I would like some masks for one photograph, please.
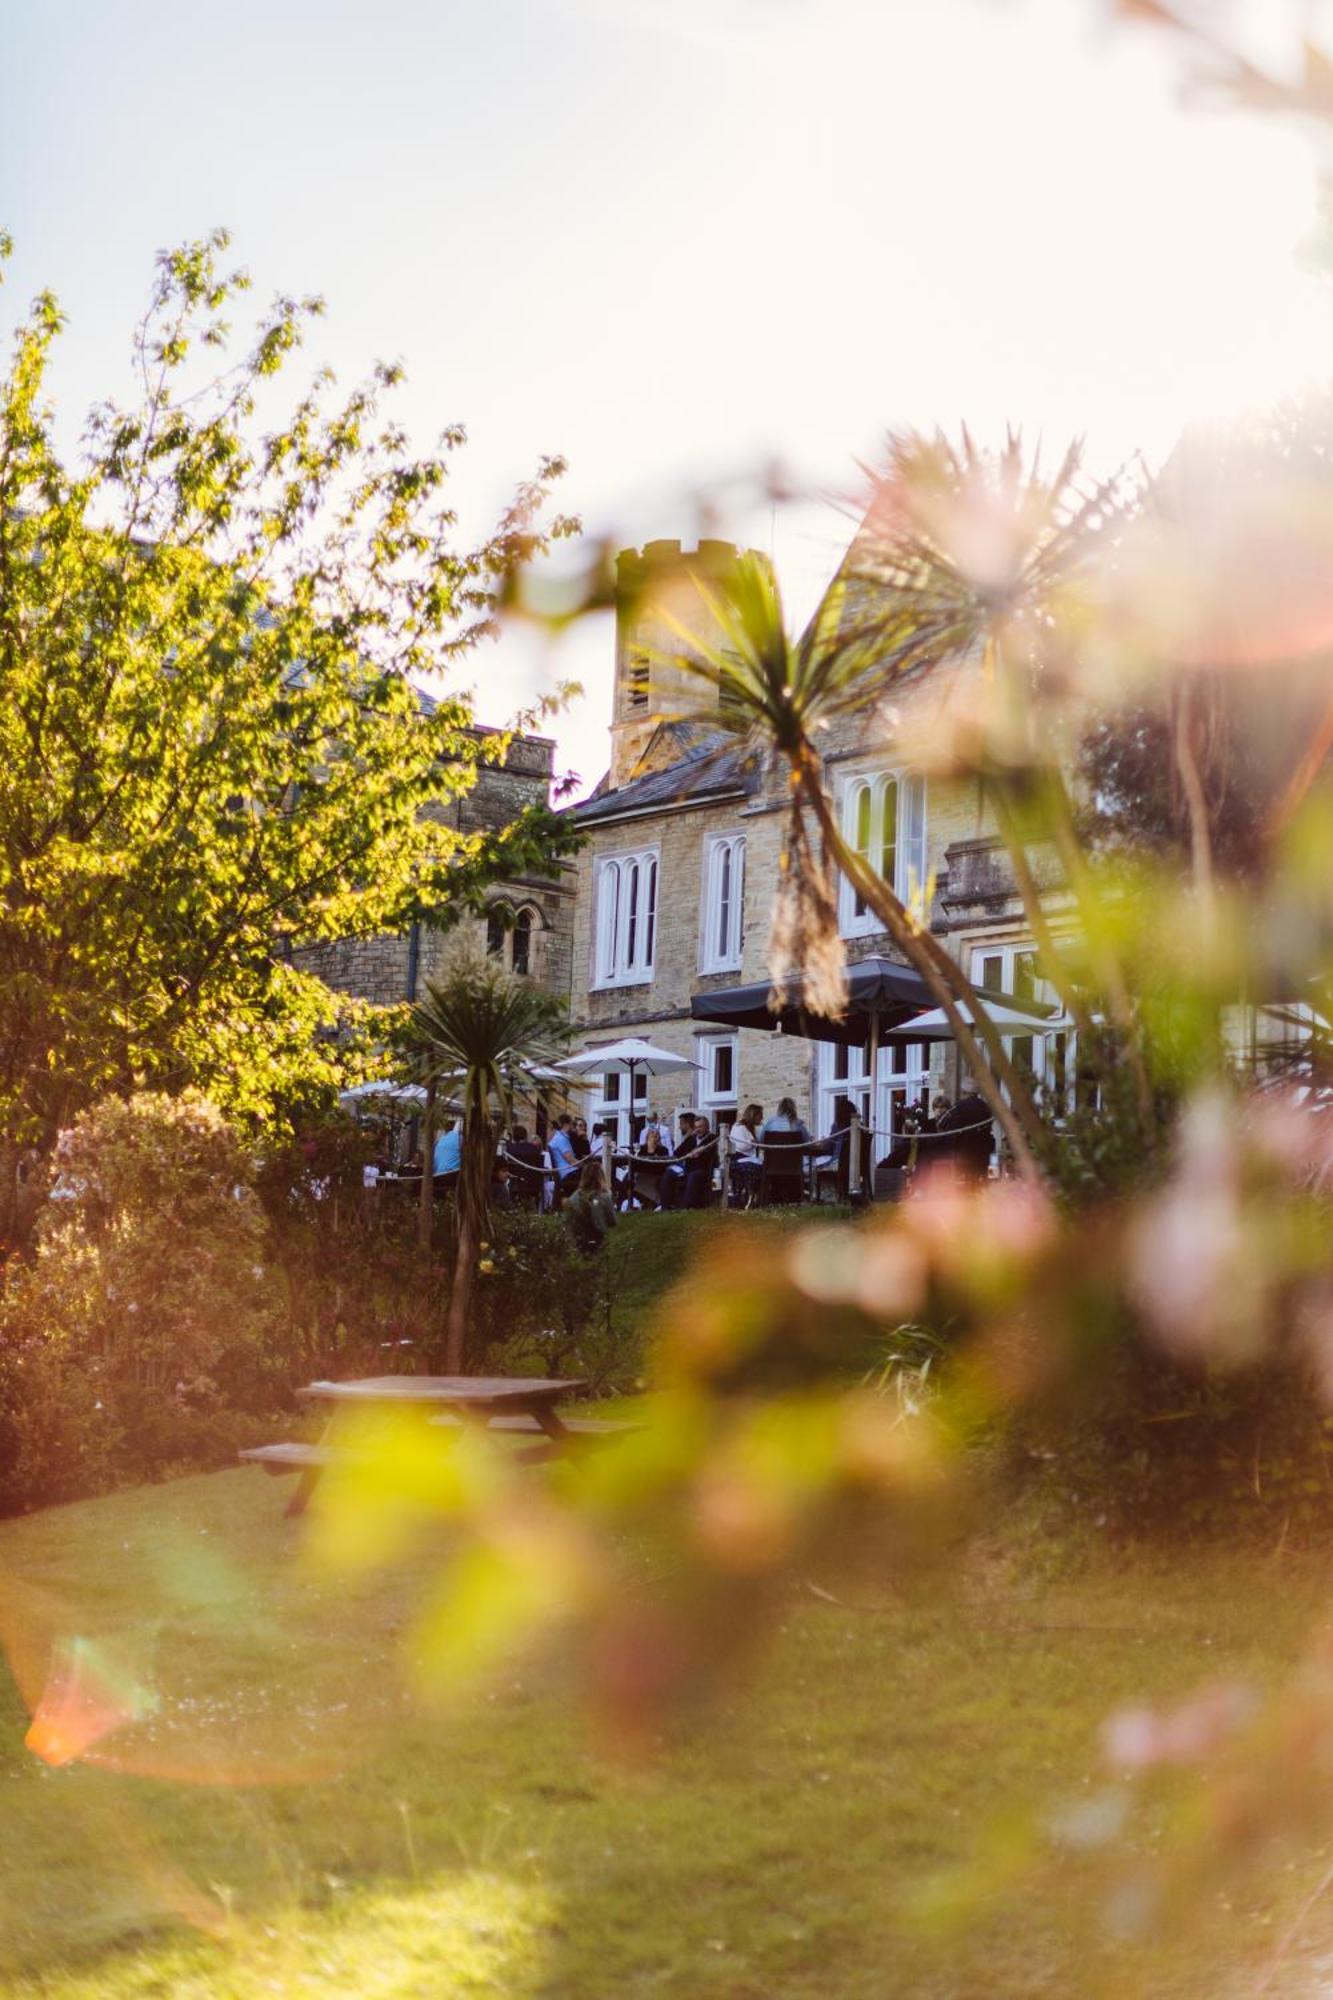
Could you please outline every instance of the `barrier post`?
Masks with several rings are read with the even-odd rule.
[[[609,1132],[604,1129],[599,1142],[601,1153],[601,1164],[607,1192],[614,1198],[615,1192],[614,1167],[614,1143]]]
[[[860,1201],[863,1195],[862,1152],[862,1125],[858,1111],[853,1108],[848,1139],[850,1150],[848,1168],[848,1200],[854,1203]]]

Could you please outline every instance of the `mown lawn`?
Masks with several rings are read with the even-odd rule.
[[[1094,1544],[1077,1561],[1036,1563],[1031,1529],[1015,1554],[999,1542],[950,1591],[900,1600],[863,1584],[854,1609],[802,1592],[757,1683],[634,1770],[601,1757],[553,1669],[517,1668],[465,1706],[427,1705],[407,1692],[403,1649],[438,1550],[356,1587],[318,1577],[300,1559],[300,1528],[281,1519],[283,1486],[241,1469],[62,1508],[0,1527],[0,1629],[19,1680],[41,1682],[51,1639],[67,1664],[73,1637],[113,1689],[152,1689],[157,1707],[101,1744],[124,1768],[47,1767],[23,1747],[28,1712],[0,1670],[0,1991],[58,1996],[453,1995],[558,1996],[780,1996],[1209,1995],[1243,1991],[1310,1876],[1300,1870],[1209,1906],[1187,1942],[1131,1946],[1103,1925],[1106,1885],[1075,1852],[1061,1859],[1040,1830],[1071,1815],[1099,1783],[1098,1725],[1121,1702],[1172,1696],[1219,1675],[1266,1683],[1298,1654],[1320,1602],[1323,1564],[1308,1556],[1136,1556]],[[972,1886],[967,1915],[939,1920],[960,1880]]]

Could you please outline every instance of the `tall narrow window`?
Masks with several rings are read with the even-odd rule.
[[[729,843],[722,843],[719,853],[719,880],[716,919],[716,951],[719,958],[726,957],[731,911],[732,881],[732,856]]]
[[[878,841],[878,872],[883,880],[896,888],[898,880],[899,822],[899,807],[900,789],[897,779],[890,778],[881,782],[877,831]]]
[[[862,783],[854,791],[854,809],[852,821],[853,844],[859,857],[870,862],[873,836],[874,801],[870,783]],[[858,921],[867,915],[867,906],[860,894],[853,892],[853,915]]]
[[[844,835],[856,852],[893,890],[902,902],[924,901],[927,885],[927,834],[925,781],[919,776],[882,775],[852,780],[843,794],[841,819]],[[845,935],[865,935],[879,928],[879,921],[863,897],[845,879],[840,890],[840,922]]]
[[[701,1063],[698,1098],[699,1106],[715,1124],[733,1122],[737,1113],[739,1068],[737,1036],[701,1039],[698,1048]]]
[[[1052,1013],[1047,1032],[1005,1036],[1007,1050],[1016,1067],[1045,1092],[1044,1102],[1057,1120],[1069,1106],[1072,1085],[1077,1077],[1077,1038],[1063,1013]],[[1059,996],[1043,975],[1039,954],[1029,943],[983,946],[972,952],[971,979],[981,991],[1020,1009],[1031,1007],[1040,1012],[1059,1007]]]
[[[512,971],[516,976],[529,976],[531,966],[532,910],[521,909],[516,917],[512,935]]]
[[[625,864],[626,897],[626,959],[629,964],[635,963],[638,942],[639,918],[639,898],[641,867],[638,861],[631,861]]]
[[[899,895],[905,903],[924,901],[927,883],[927,838],[925,780],[919,776],[912,776],[902,781],[896,814],[900,830],[896,871]]]
[[[711,837],[705,848],[700,964],[703,971],[738,970],[742,959],[745,837],[741,834]]]
[[[600,863],[596,874],[595,949],[594,983],[600,986],[648,982],[652,978],[655,945],[658,860],[655,852],[636,853]]]

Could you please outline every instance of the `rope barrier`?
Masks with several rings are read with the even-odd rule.
[[[867,1124],[839,1126],[823,1137],[802,1140],[777,1136],[757,1139],[753,1150],[729,1149],[730,1163],[758,1162],[765,1150],[814,1157],[827,1156],[840,1140],[857,1130],[873,1140],[910,1144],[951,1143],[990,1128],[994,1120],[988,1117],[945,1131],[879,1129]],[[683,1167],[718,1151],[721,1132],[686,1153],[651,1153],[614,1149],[610,1157],[615,1166],[644,1165],[663,1170],[673,1166]],[[566,1169],[553,1162],[539,1166],[517,1158],[503,1145],[497,1149],[497,1159],[522,1172],[542,1177],[568,1178],[591,1161],[601,1163],[602,1155],[596,1148]]]

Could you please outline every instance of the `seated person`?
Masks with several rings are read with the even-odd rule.
[[[545,1164],[544,1148],[530,1138],[526,1127],[519,1122],[513,1126],[506,1150],[512,1176],[511,1193],[518,1199],[526,1198],[540,1200],[542,1192]]]
[[[737,1191],[748,1198],[757,1187],[760,1171],[759,1134],[763,1121],[763,1111],[760,1105],[753,1103],[747,1105],[741,1115],[728,1129],[732,1184]]]
[[[662,1179],[658,1207],[665,1211],[683,1206],[686,1178],[688,1171],[687,1156],[695,1150],[695,1113],[686,1111],[680,1114],[681,1137]]]
[[[758,1135],[761,1145],[770,1144],[802,1145],[810,1143],[811,1135],[804,1122],[798,1118],[794,1101],[788,1096],[780,1100],[775,1115],[763,1123]]]
[[[707,1207],[712,1194],[714,1171],[717,1163],[718,1149],[717,1139],[710,1131],[706,1117],[699,1115],[695,1118],[693,1135],[694,1145],[691,1153],[684,1163],[685,1170],[682,1206],[691,1209],[701,1209]]]
[[[660,1126],[654,1122],[644,1126],[638,1140],[637,1151],[642,1157],[666,1160],[670,1155],[670,1146],[663,1137]]]
[[[851,1171],[853,1130],[857,1130],[860,1157],[858,1186],[863,1197],[869,1180],[872,1135],[863,1124],[855,1128],[858,1113],[848,1096],[839,1095],[834,1104],[831,1130],[825,1143],[826,1149],[816,1156],[817,1183],[826,1186],[833,1180],[836,1198],[842,1200],[854,1197]]]
[[[642,1122],[637,1129],[637,1142],[639,1150],[648,1150],[649,1134],[656,1133],[656,1145],[654,1149],[669,1154],[672,1144],[670,1127],[667,1119],[658,1116],[650,1108],[644,1115]]]
[[[937,1130],[948,1139],[932,1150],[946,1154],[950,1165],[959,1177],[968,1181],[979,1181],[987,1178],[995,1143],[991,1109],[970,1082],[957,1104],[940,1119]]]
[[[821,1150],[817,1156],[820,1166],[840,1166],[847,1155],[854,1112],[853,1103],[844,1095],[839,1095],[834,1102],[831,1129],[821,1144]]]
[[[910,1170],[940,1149],[931,1149],[929,1154],[924,1154],[919,1142],[922,1133],[931,1129],[919,1105],[907,1104],[894,1123],[891,1148],[879,1164],[885,1168]]]
[[[610,1229],[616,1226],[617,1220],[614,1201],[607,1190],[600,1162],[591,1158],[582,1166],[578,1187],[567,1199],[564,1205],[565,1216],[577,1247],[582,1254],[592,1256],[600,1250]]]
[[[580,1163],[569,1132],[574,1120],[569,1115],[561,1113],[556,1119],[548,1141],[548,1150],[557,1181],[557,1190],[567,1185],[572,1187],[580,1167]]]
[[[432,1171],[434,1178],[447,1177],[456,1178],[461,1168],[462,1130],[462,1121],[454,1118],[436,1138],[433,1152]]]
[[[530,1137],[526,1126],[517,1122],[512,1128],[507,1150],[513,1161],[540,1171],[545,1167],[544,1150],[539,1143]]]
[[[497,1154],[492,1166],[492,1175],[489,1190],[489,1199],[493,1207],[502,1211],[509,1211],[513,1209],[512,1171],[502,1153]]]

